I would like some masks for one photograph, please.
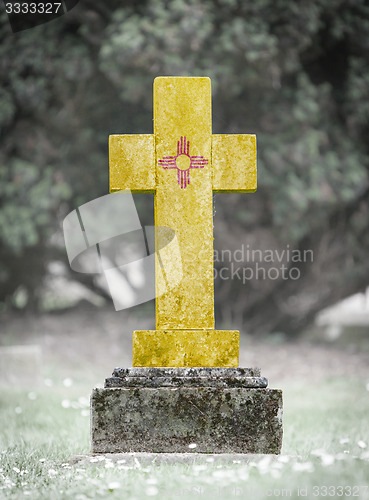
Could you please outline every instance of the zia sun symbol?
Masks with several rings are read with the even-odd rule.
[[[165,156],[157,162],[165,169],[177,169],[177,181],[183,190],[190,184],[190,169],[204,168],[204,166],[208,165],[208,160],[201,156],[189,156],[189,149],[190,143],[185,137],[181,137],[181,139],[177,141],[177,156]]]

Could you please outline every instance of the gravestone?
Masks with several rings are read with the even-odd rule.
[[[213,276],[213,192],[254,192],[256,188],[256,139],[254,135],[212,135],[211,118],[211,87],[209,78],[175,77],[159,77],[154,80],[154,134],[140,135],[110,135],[110,192],[129,189],[133,192],[153,192],[155,196],[155,244],[156,330],[133,332],[133,368],[115,368],[112,377],[106,379],[104,388],[94,390],[91,397],[91,420],[92,450],[97,453],[132,452],[186,452],[193,451],[207,453],[280,453],[282,441],[282,391],[267,389],[267,381],[256,368],[239,368],[239,331],[215,330]],[[179,266],[178,255],[167,251],[165,226],[173,229],[179,243],[181,262]],[[166,269],[175,274],[176,265],[181,268],[181,278],[176,288],[166,292]]]

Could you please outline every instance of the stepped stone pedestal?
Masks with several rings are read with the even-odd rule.
[[[267,379],[261,376],[258,368],[232,368],[186,367],[178,368],[137,367],[133,368],[115,368],[112,377],[106,379],[104,388],[94,389],[91,398],[91,425],[92,453],[150,452],[169,453],[243,453],[274,454],[280,453],[282,442],[282,390],[267,389]]]

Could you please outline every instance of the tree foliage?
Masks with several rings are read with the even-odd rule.
[[[215,247],[237,249],[243,244],[251,249],[313,249],[314,263],[285,263],[300,268],[300,280],[216,280],[217,319],[225,324],[237,322],[249,331],[281,330],[293,333],[307,324],[319,309],[367,285],[369,278],[368,252],[369,86],[369,8],[364,0],[311,0],[303,2],[260,0],[251,3],[240,0],[162,0],[117,2],[110,0],[102,6],[87,0],[58,20],[21,33],[11,34],[3,14],[1,25],[1,64],[0,123],[1,129],[0,300],[6,300],[22,282],[35,298],[50,259],[61,258],[52,238],[63,215],[79,204],[108,192],[107,143],[109,133],[150,133],[152,116],[152,80],[159,75],[206,75],[212,78],[214,133],[257,133],[259,188],[256,195],[216,195]],[[29,257],[32,253],[34,272],[29,274]]]

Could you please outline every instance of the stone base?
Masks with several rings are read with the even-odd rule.
[[[92,453],[142,452],[161,453],[243,453],[276,454],[280,453],[282,442],[282,391],[266,389],[267,382],[257,369],[237,368],[133,368],[131,369],[115,369],[112,377],[106,380],[105,389],[94,389],[91,398],[91,421]]]

